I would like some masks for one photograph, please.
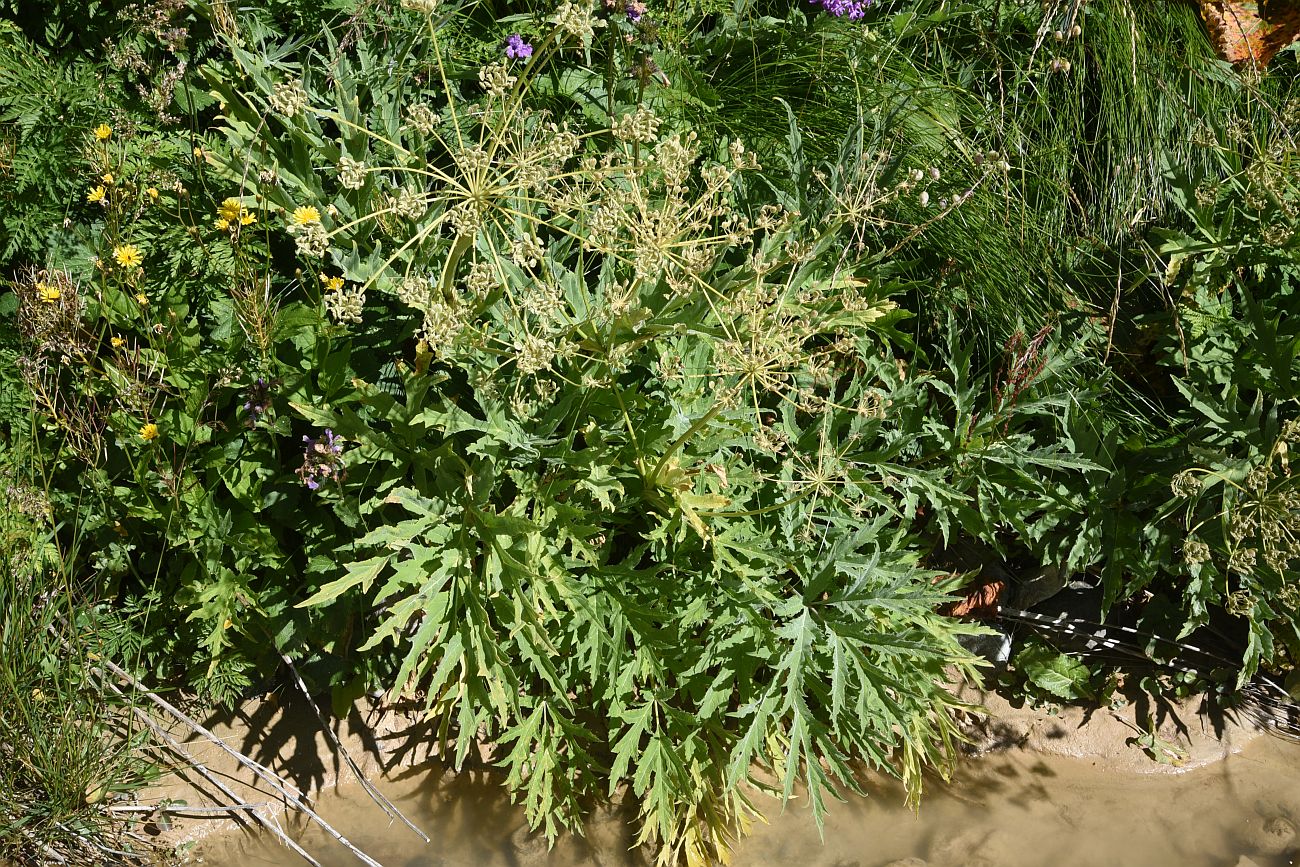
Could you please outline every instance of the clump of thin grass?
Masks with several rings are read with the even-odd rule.
[[[42,491],[6,475],[0,478],[0,607],[4,614],[0,629],[0,859],[22,865],[135,863],[140,846],[125,837],[126,825],[108,809],[112,801],[142,784],[147,767],[138,757],[138,740],[124,724],[119,702],[110,701],[88,669],[93,630],[79,613],[74,595],[59,568],[52,528],[46,525],[46,507]]]

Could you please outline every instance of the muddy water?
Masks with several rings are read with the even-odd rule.
[[[799,803],[772,814],[736,851],[736,867],[881,867],[897,860],[911,867],[1139,867],[1279,867],[1300,854],[1300,745],[1265,737],[1248,744],[1243,752],[1218,763],[1179,775],[1121,773],[1100,763],[1012,750],[967,761],[952,784],[931,783],[919,816],[904,809],[897,787],[886,785],[832,808],[822,841]],[[615,815],[597,818],[586,841],[564,840],[551,851],[524,830],[521,813],[504,798],[495,776],[430,773],[428,768],[410,768],[385,782],[385,793],[433,839],[428,845],[385,817],[352,781],[321,797],[318,812],[386,867],[617,867],[645,863],[629,854],[627,823]],[[294,854],[266,839],[230,835],[207,843],[194,854],[194,862],[245,867],[301,864]],[[357,859],[315,829],[294,828],[287,826],[328,867],[356,864]]]

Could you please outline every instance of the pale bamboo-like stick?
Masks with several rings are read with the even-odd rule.
[[[149,690],[130,674],[106,659],[100,659],[103,665],[176,720],[214,744],[242,766],[250,770],[258,777],[289,800],[295,807],[306,815],[327,833],[369,867],[384,867],[349,841],[314,811],[300,795],[290,793],[285,787],[285,783],[258,763],[231,747],[206,728],[155,693]]]
[[[228,805],[206,806],[166,805],[162,804],[152,805],[141,804],[137,805],[111,806],[106,808],[109,812],[118,813],[140,813],[144,814],[163,813],[167,814],[200,813],[211,814],[226,813],[238,811],[255,811],[272,805],[268,802],[258,803],[241,803]]]
[[[414,832],[426,843],[430,843],[430,838],[407,818],[404,814],[367,779],[345,748],[333,732],[314,701],[306,685],[289,656],[281,653],[282,660],[288,667],[305,699],[312,709],[322,729],[336,751],[342,758],[367,794],[388,816],[399,820]]]
[[[183,761],[186,769],[194,771],[236,805],[245,805],[246,803],[201,763],[193,759],[179,742],[163,729],[146,713],[138,707],[132,706],[133,713]],[[257,823],[293,851],[314,867],[323,866],[277,825],[255,808],[249,812]],[[116,694],[126,699],[127,697],[119,688],[100,673],[101,681]]]

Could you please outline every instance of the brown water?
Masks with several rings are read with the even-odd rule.
[[[1012,750],[968,761],[951,785],[931,784],[919,816],[904,809],[897,787],[882,784],[868,796],[833,806],[821,841],[806,810],[796,801],[782,813],[777,808],[735,852],[735,867],[877,867],[912,857],[935,867],[1241,867],[1300,864],[1300,745],[1265,737],[1250,743],[1242,753],[1207,767],[1177,775],[1120,773],[1091,762]],[[587,842],[565,839],[550,851],[524,828],[521,812],[506,801],[496,777],[479,774],[438,774],[425,768],[411,768],[382,784],[385,792],[434,841],[426,845],[401,824],[391,823],[352,781],[319,798],[319,813],[386,867],[615,867],[645,863],[628,853],[628,825],[613,815],[595,819]],[[270,839],[230,835],[204,845],[192,859],[210,865],[265,867],[305,863]],[[357,864],[356,858],[313,828],[294,827],[288,818],[285,825],[327,867]]]

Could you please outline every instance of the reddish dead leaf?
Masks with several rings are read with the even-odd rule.
[[[1276,53],[1300,38],[1300,2],[1293,0],[1200,0],[1201,12],[1207,24],[1211,37],[1221,57],[1234,64],[1252,62],[1264,68]]]
[[[1007,589],[1004,581],[992,581],[977,588],[968,593],[963,600],[946,607],[942,612],[954,617],[969,617],[977,619],[984,619],[996,617],[1000,596]]]

